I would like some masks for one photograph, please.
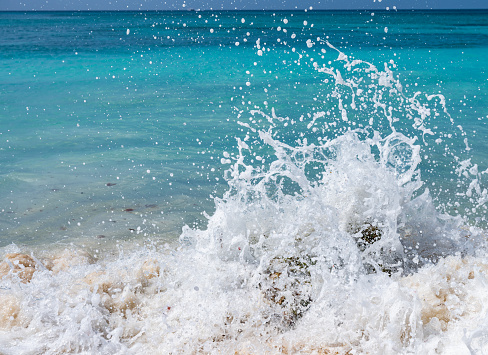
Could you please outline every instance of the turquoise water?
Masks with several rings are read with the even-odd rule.
[[[441,93],[446,97],[448,111],[457,124],[463,125],[481,172],[487,168],[486,132],[488,79],[485,62],[488,45],[487,11],[375,12],[313,12],[85,12],[1,13],[0,21],[1,176],[0,191],[2,211],[0,220],[1,244],[20,243],[32,244],[65,241],[80,235],[89,238],[99,235],[120,238],[133,234],[128,228],[143,227],[147,234],[176,238],[184,224],[202,223],[201,212],[214,210],[212,195],[221,195],[226,187],[220,162],[223,151],[232,150],[239,132],[234,108],[246,110],[258,106],[288,116],[299,116],[328,106],[316,101],[323,87],[322,79],[308,62],[296,67],[291,48],[307,49],[305,39],[320,37],[347,54],[381,67],[384,62],[395,61],[395,73],[409,92]],[[266,58],[255,55],[257,38],[273,50]],[[432,172],[431,180],[443,183],[442,162]],[[249,88],[245,84],[257,59],[260,63]],[[108,227],[99,223],[113,215],[119,219]],[[323,62],[336,59],[329,50]],[[135,209],[134,213],[120,213],[127,208]],[[442,131],[446,122],[439,120],[438,125]],[[277,31],[279,25],[289,32]]]
[[[488,291],[486,230],[488,154],[488,10],[468,11],[407,11],[27,12],[0,12],[0,341],[0,353],[214,354],[345,353],[392,354],[474,354],[488,351]]]

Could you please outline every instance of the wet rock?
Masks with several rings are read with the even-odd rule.
[[[138,312],[141,301],[141,295],[150,293],[153,294],[158,291],[154,288],[154,282],[150,281],[160,276],[160,268],[156,259],[147,259],[141,265],[130,268],[110,272],[104,271],[98,271],[88,274],[82,281],[89,286],[91,292],[97,292],[100,296],[100,304],[111,313],[118,313],[124,317],[130,312]]]
[[[287,256],[289,257],[276,257],[271,260],[269,266],[261,276],[262,278],[259,287],[264,294],[264,297],[270,302],[273,313],[269,315],[270,322],[274,322],[278,323],[278,327],[290,327],[294,326],[296,322],[309,308],[312,301],[311,294],[311,277],[309,267],[313,265],[314,261],[309,257]]]
[[[19,323],[20,305],[19,300],[15,296],[8,294],[0,294],[0,329],[7,330],[11,328]]]
[[[367,223],[359,228],[351,228],[356,238],[356,243],[359,249],[363,254],[363,261],[367,272],[370,273],[384,272],[391,276],[393,274],[399,271],[403,270],[403,260],[400,255],[394,253],[384,248],[370,249],[369,248],[382,239],[384,233],[378,226],[371,223]]]
[[[54,273],[67,270],[71,267],[81,265],[86,265],[94,263],[94,258],[88,253],[84,251],[78,251],[66,250],[56,255],[49,261],[49,268],[46,264],[46,267]]]
[[[401,280],[402,284],[414,290],[422,305],[421,318],[427,334],[436,334],[447,331],[450,326],[462,318],[466,320],[473,319],[478,315],[483,313],[488,300],[488,293],[479,291],[479,285],[483,285],[486,291],[486,278],[488,274],[488,263],[484,260],[471,257],[450,256],[440,260],[438,264],[429,266],[422,269],[417,273],[406,277]]]
[[[355,234],[361,234],[357,240],[357,244],[360,250],[363,251],[369,246],[380,240],[382,236],[382,231],[378,227],[371,224],[366,224],[361,228],[356,230]]]
[[[36,263],[33,258],[28,255],[19,253],[10,253],[5,255],[5,259],[0,265],[0,279],[9,275],[17,275],[24,284],[30,282],[35,271]]]
[[[157,261],[153,259],[149,259],[144,262],[140,271],[141,276],[146,279],[151,279],[160,275],[160,269],[159,265]]]

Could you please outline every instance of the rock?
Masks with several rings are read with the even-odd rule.
[[[75,266],[92,264],[94,261],[93,257],[85,251],[78,251],[66,250],[53,257],[50,263],[51,269],[50,269],[53,273],[57,273],[61,271],[65,271],[71,267]]]
[[[360,237],[357,239],[357,243],[360,250],[363,251],[370,245],[380,240],[382,236],[382,232],[378,227],[371,224],[367,224],[362,227],[362,228],[357,230],[356,233],[360,233]]]
[[[147,293],[155,293],[155,283],[150,281],[160,276],[160,268],[156,259],[146,259],[140,268],[124,268],[109,271],[103,270],[92,272],[81,280],[90,287],[91,292],[97,292],[100,296],[100,303],[111,313],[120,313],[123,317],[127,316],[128,312],[138,312],[141,301],[140,296]]]
[[[309,267],[315,263],[308,257],[288,256],[290,257],[276,257],[271,260],[269,266],[261,276],[261,281],[258,286],[264,294],[265,299],[269,301],[274,313],[270,315],[270,320],[278,323],[280,327],[293,327],[296,322],[309,308],[312,301],[311,294],[311,277]]]
[[[35,262],[32,257],[29,256],[29,255],[17,253],[9,253],[11,254],[6,254],[5,259],[8,259],[14,266],[21,267],[35,267]]]
[[[352,233],[356,239],[356,243],[362,254],[365,268],[368,273],[376,273],[380,271],[385,273],[390,276],[393,274],[403,270],[404,262],[401,255],[391,252],[391,249],[382,247],[375,250],[373,245],[383,238],[384,231],[377,226],[371,223],[367,223],[358,228],[351,226]],[[373,246],[373,250],[369,248]]]
[[[414,291],[422,304],[421,317],[426,333],[435,334],[446,331],[450,326],[461,318],[465,320],[473,319],[484,312],[485,306],[488,300],[488,293],[480,291],[479,285],[487,285],[485,281],[488,274],[488,264],[483,258],[450,256],[440,260],[437,264],[422,269],[415,274],[404,277],[400,282]],[[487,290],[485,286],[480,290]]]
[[[8,294],[0,294],[0,329],[7,330],[19,323],[20,306],[20,302],[15,296]]]
[[[148,280],[159,276],[160,274],[160,268],[158,262],[154,259],[147,259],[143,264],[141,270],[142,275],[141,276]]]
[[[25,254],[17,253],[10,253],[5,255],[5,260],[0,265],[0,279],[9,275],[14,275],[18,276],[23,283],[30,282],[32,278],[35,271],[36,263],[33,258]]]

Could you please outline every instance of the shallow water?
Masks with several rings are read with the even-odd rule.
[[[479,353],[486,348],[486,177],[486,133],[488,78],[483,61],[488,49],[487,12],[310,12],[244,12],[0,13],[0,67],[2,112],[0,116],[0,226],[3,257],[1,269],[0,349],[4,353],[227,353],[441,353],[446,354]]]

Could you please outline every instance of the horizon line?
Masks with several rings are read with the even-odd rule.
[[[60,10],[47,10],[43,9],[33,10],[0,10],[0,12],[206,12],[225,11],[229,12],[250,11],[259,11],[270,12],[274,11],[279,12],[312,12],[335,11],[373,11],[388,12],[411,11],[460,11],[483,10],[488,10],[488,6],[487,8],[422,8],[400,9],[378,9],[372,8],[350,9],[342,9],[338,8],[332,9],[257,9],[101,9],[93,10],[89,9],[75,10],[64,9]]]

